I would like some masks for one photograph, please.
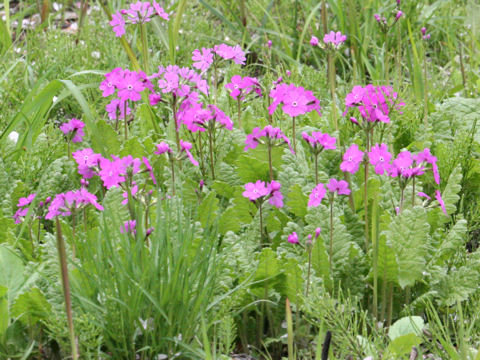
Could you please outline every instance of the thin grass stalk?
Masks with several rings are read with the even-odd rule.
[[[148,40],[146,28],[146,24],[140,24],[140,33],[142,48],[142,57],[144,70],[147,74],[149,71],[149,57],[148,50],[149,52],[148,45]]]
[[[334,121],[335,129],[338,133],[338,123],[336,109],[336,98],[335,91],[336,87],[335,80],[335,60],[334,55],[331,50],[330,52],[329,50],[327,57],[328,55],[328,77],[330,86],[331,98],[331,106],[332,116]]]
[[[78,44],[80,38],[81,30],[82,30],[86,14],[87,14],[88,4],[88,0],[82,0],[81,3],[80,8],[80,12],[78,28],[76,40],[76,44]]]
[[[426,48],[425,46],[423,62],[424,72],[424,120],[425,130],[427,129],[428,125],[428,86],[427,67],[427,63]]]
[[[5,21],[5,25],[9,37],[11,36],[10,21],[10,14],[9,1],[11,0],[4,0]]]
[[[171,170],[172,188],[172,195],[175,196],[175,173],[174,162],[173,157],[171,160],[170,158],[171,166]]]
[[[295,359],[294,348],[294,339],[293,324],[292,313],[289,299],[287,297],[286,302],[286,313],[287,329],[287,333],[288,339],[287,337],[288,356],[288,360],[293,360]]]
[[[60,223],[58,217],[55,218],[56,223],[57,243],[57,248],[59,257],[63,289],[67,319],[72,358],[75,360],[79,359],[79,355],[76,340],[74,329],[73,318],[69,279],[68,272],[67,257],[65,248],[65,244],[62,233]]]
[[[334,228],[333,221],[333,199],[331,199],[330,202],[330,225],[329,244],[329,262],[330,272],[333,279],[333,267],[332,263],[333,255],[333,232]]]

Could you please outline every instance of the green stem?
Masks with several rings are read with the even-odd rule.
[[[127,115],[127,100],[125,100],[124,105],[124,130],[125,140],[129,139],[128,138],[128,132]]]
[[[175,196],[175,177],[174,160],[172,159],[170,160],[171,164],[171,169],[172,185],[172,195]]]
[[[425,132],[428,126],[428,87],[427,68],[427,64],[426,49],[425,47],[423,63],[424,69],[424,118]]]
[[[174,122],[175,133],[176,137],[177,150],[180,154],[180,143],[179,128],[177,122],[177,99],[175,95],[173,95],[172,106],[172,107]]]
[[[368,254],[369,247],[369,232],[368,209],[368,181],[369,163],[368,159],[367,154],[365,160],[364,183],[364,211],[365,233],[365,249]],[[366,154],[370,151],[370,146],[369,129],[367,129],[366,134]]]
[[[212,180],[215,180],[214,160],[213,153],[213,144],[212,135],[212,131],[214,131],[210,126],[208,131],[209,135],[209,145],[210,163],[211,172],[212,176]]]
[[[147,74],[149,72],[148,45],[148,41],[146,29],[146,25],[144,24],[140,24],[140,32],[142,47],[142,57],[144,70]]]
[[[241,107],[241,103],[240,94],[237,99],[237,105],[238,121],[238,126],[240,130],[242,128],[241,119],[241,115],[242,111]]]
[[[329,259],[330,273],[333,279],[333,268],[332,264],[333,254],[333,232],[334,228],[333,221],[333,200],[330,200],[330,230],[329,249]]]
[[[412,207],[414,207],[415,203],[415,175],[412,180]]]
[[[293,132],[292,136],[293,146],[295,154],[296,154],[296,124],[295,117],[293,117]]]
[[[316,152],[314,156],[315,175],[315,184],[318,185],[318,153]]]
[[[260,244],[263,245],[263,218],[262,207],[262,203],[260,203],[259,208],[260,226]]]
[[[272,159],[271,150],[272,152],[272,147],[269,139],[268,141],[267,150],[268,154],[269,170],[270,181],[273,181],[273,172]]]
[[[311,270],[311,245],[308,245],[308,269],[307,276],[306,293],[306,297],[308,297],[309,291],[310,280]],[[317,239],[316,241],[318,241]]]
[[[388,297],[388,310],[387,327],[389,327],[390,326],[392,321],[393,305],[393,283],[391,283],[389,284]]]
[[[336,101],[335,90],[336,86],[335,81],[335,73],[336,71],[335,66],[334,57],[331,51],[329,51],[327,57],[328,55],[328,75],[330,87],[331,97],[332,100],[331,105],[332,116],[334,121],[335,129],[338,133],[338,123],[336,109]]]
[[[373,282],[374,280],[373,289],[373,315],[375,319],[378,319],[378,263],[379,231],[378,200],[378,196],[376,196],[372,208],[372,232],[373,254]]]
[[[59,256],[63,288],[67,318],[68,325],[71,350],[73,360],[77,360],[79,357],[77,345],[74,330],[72,307],[70,291],[68,271],[66,250],[65,249],[65,243],[62,235],[60,223],[57,216],[56,219],[57,247]]]
[[[9,1],[11,0],[4,0],[5,21],[5,25],[7,30],[7,33],[9,37],[11,36],[10,21],[10,16]]]

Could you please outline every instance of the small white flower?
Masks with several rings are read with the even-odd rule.
[[[96,59],[99,59],[100,57],[100,52],[98,51],[93,51],[91,54],[92,57]]]
[[[8,136],[8,138],[16,144],[18,140],[19,136],[19,135],[16,131],[12,131]]]
[[[57,103],[58,97],[57,96],[53,96],[52,100],[54,104],[56,101]]]

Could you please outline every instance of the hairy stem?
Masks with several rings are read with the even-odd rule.
[[[293,130],[292,138],[293,142],[293,146],[295,154],[296,154],[296,126],[295,126],[296,124],[295,117],[291,118],[293,119],[293,126],[292,130]]]
[[[268,144],[267,149],[268,154],[269,170],[270,181],[273,181],[273,174],[272,157],[271,153],[272,149],[272,146],[270,142],[270,140],[268,140]]]
[[[215,180],[214,158],[213,153],[213,141],[212,136],[213,136],[212,132],[214,131],[210,126],[208,131],[209,137],[209,147],[210,161],[210,165],[212,177],[212,180]]]
[[[172,185],[172,195],[175,196],[175,177],[174,160],[172,159],[170,160],[171,164],[171,169]]]
[[[331,200],[330,203],[330,222],[329,251],[329,259],[330,273],[333,279],[333,268],[332,264],[333,254],[333,232],[334,228],[333,221],[333,200]]]
[[[146,25],[144,24],[140,24],[140,32],[142,48],[142,57],[144,70],[147,74],[149,72],[149,68],[148,49],[148,41],[146,29]]]
[[[318,185],[318,153],[315,153],[314,158],[315,174],[315,184]]]
[[[367,156],[367,154],[365,160],[364,183],[364,211],[365,233],[365,249],[368,253],[369,245],[369,232],[368,209],[368,182],[369,162]],[[366,135],[366,154],[370,151],[370,134],[367,128]]]
[[[309,245],[308,248],[308,269],[307,276],[306,293],[306,297],[308,297],[309,291],[310,282],[311,268],[311,245]]]
[[[68,271],[66,250],[65,249],[65,244],[61,230],[60,222],[56,216],[57,247],[59,256],[63,288],[65,303],[69,333],[72,357],[75,360],[79,358],[78,350],[74,330],[73,317],[70,290]]]
[[[240,94],[237,98],[237,105],[238,121],[238,126],[240,130],[242,128],[241,119],[242,108],[241,107],[241,103]]]

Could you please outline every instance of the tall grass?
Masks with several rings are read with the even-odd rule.
[[[215,260],[216,254],[215,233],[207,231],[198,237],[198,229],[182,213],[179,201],[175,200],[162,202],[158,199],[156,219],[153,223],[155,229],[146,241],[146,233],[142,228],[142,217],[137,217],[137,235],[120,234],[120,225],[113,208],[106,208],[100,227],[97,231],[91,231],[83,249],[84,262],[79,265],[73,293],[82,311],[95,314],[96,326],[100,328],[105,342],[106,351],[115,359],[134,359],[137,353],[141,359],[152,359],[161,354],[171,356],[181,350],[180,344],[191,344],[200,328],[201,321],[209,316],[207,309],[214,293],[216,275]]]

